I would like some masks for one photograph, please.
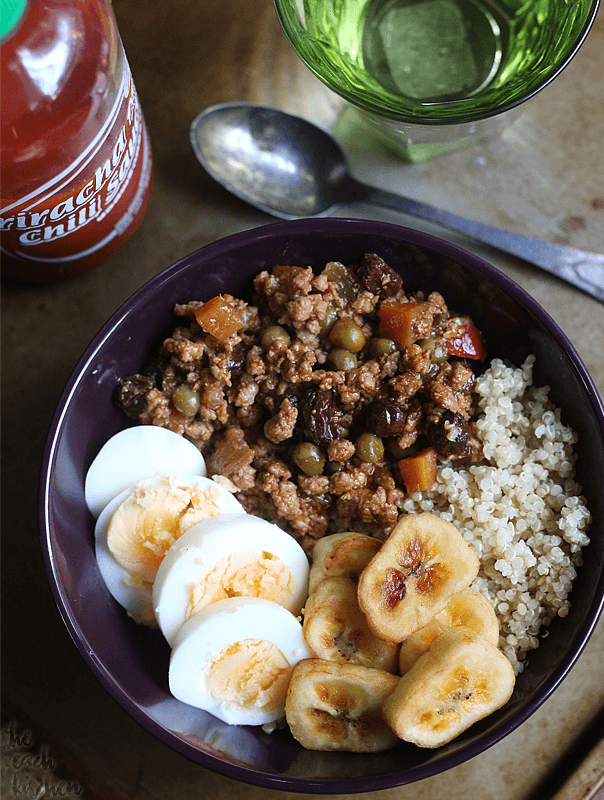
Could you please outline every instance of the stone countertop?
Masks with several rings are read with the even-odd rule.
[[[509,230],[604,253],[604,11],[572,64],[532,102],[500,139],[424,164],[403,164],[374,141],[360,135],[338,100],[297,60],[277,22],[271,1],[167,0],[163,3],[114,0],[114,7],[151,136],[155,160],[155,182],[151,204],[143,224],[125,249],[98,269],[68,283],[34,287],[4,285],[2,295],[3,359],[3,598],[4,602],[3,735],[7,756],[2,773],[5,797],[18,797],[27,775],[9,760],[14,746],[47,757],[47,772],[74,796],[106,800],[172,800],[176,798],[292,798],[298,795],[244,785],[201,768],[166,748],[137,724],[111,699],[80,659],[54,605],[43,570],[37,531],[37,480],[46,434],[62,389],[83,350],[109,316],[137,288],[180,257],[223,236],[273,221],[236,199],[212,181],[195,160],[189,144],[189,123],[202,108],[220,102],[243,100],[279,107],[336,130],[356,177]],[[423,800],[479,798],[483,800],[534,800],[551,796],[568,756],[578,757],[595,737],[603,708],[604,623],[600,623],[578,662],[556,693],[520,728],[491,749],[443,775],[403,787],[367,794],[376,800]],[[573,342],[599,389],[604,394],[604,304],[516,259],[496,254],[460,236],[390,211],[355,207],[340,215],[384,219],[439,234],[487,258],[520,284],[545,307]]]

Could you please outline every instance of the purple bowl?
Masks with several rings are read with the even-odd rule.
[[[553,320],[525,291],[492,266],[456,246],[426,234],[390,224],[358,220],[314,219],[272,224],[223,239],[190,254],[149,281],[118,309],[85,351],[68,382],[55,413],[43,459],[39,501],[41,543],[49,582],[62,617],[84,660],[113,698],[141,725],[169,747],[201,765],[225,776],[273,789],[328,794],[375,791],[421,780],[458,765],[494,745],[534,713],[564,679],[584,648],[604,605],[604,494],[600,483],[604,468],[604,411],[598,393],[577,352]],[[262,269],[285,263],[322,268],[330,259],[352,263],[366,252],[376,252],[401,273],[406,290],[440,290],[450,306],[471,315],[487,336],[490,357],[508,358],[518,364],[532,351],[537,357],[534,382],[552,386],[551,397],[564,410],[564,421],[578,431],[578,478],[593,516],[585,562],[572,591],[570,614],[551,623],[549,636],[529,657],[529,667],[518,678],[513,697],[505,706],[442,748],[426,751],[403,742],[382,754],[325,753],[303,750],[286,730],[267,735],[259,728],[228,726],[205,712],[183,705],[169,694],[167,679],[169,649],[160,632],[136,625],[109,595],[96,565],[92,521],[84,500],[84,477],[93,458],[108,437],[131,424],[113,405],[112,396],[117,379],[136,372],[172,329],[172,305],[194,299],[206,300],[220,292],[249,297],[252,277]]]

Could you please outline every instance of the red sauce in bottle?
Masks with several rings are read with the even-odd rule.
[[[1,78],[2,92],[0,164],[1,173],[0,226],[3,278],[25,282],[53,282],[84,273],[114,254],[137,228],[148,205],[151,190],[152,156],[144,120],[109,0],[28,0],[18,22],[5,34],[1,47]],[[24,0],[1,0],[15,4]]]

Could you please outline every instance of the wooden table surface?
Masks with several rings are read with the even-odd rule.
[[[2,287],[4,441],[3,446],[3,793],[6,798],[34,797],[35,773],[47,780],[47,794],[108,800],[196,800],[200,798],[285,798],[299,795],[247,786],[203,769],[168,749],[129,718],[93,677],[77,652],[55,608],[43,570],[37,530],[37,480],[46,434],[61,391],[84,348],[115,309],[148,279],[188,252],[227,235],[273,221],[231,196],[208,177],[192,155],[188,133],[191,120],[204,107],[221,102],[243,100],[279,107],[335,129],[357,177],[500,227],[604,253],[604,11],[572,65],[528,105],[524,113],[499,140],[421,165],[403,164],[360,131],[342,104],[299,63],[279,26],[270,0],[165,0],[161,3],[114,0],[114,6],[150,133],[155,156],[155,183],[151,205],[143,224],[127,247],[102,267],[70,283],[40,287]],[[575,758],[585,751],[602,720],[603,694],[604,626],[601,622],[578,662],[558,691],[519,729],[485,753],[443,775],[407,786],[368,794],[374,800],[462,800],[531,800],[551,796],[568,753]],[[381,219],[436,232],[488,258],[531,293],[565,330],[604,395],[604,305],[518,260],[488,252],[475,243],[395,213],[360,207],[339,214]]]

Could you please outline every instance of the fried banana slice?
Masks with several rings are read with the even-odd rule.
[[[403,642],[400,650],[399,665],[401,675],[405,674],[413,665],[430,647],[433,641],[444,631],[450,628],[463,625],[469,628],[497,647],[499,639],[499,623],[494,609],[488,598],[470,588],[466,588],[453,596],[443,610],[430,620],[427,625],[414,633]]]
[[[448,630],[439,635],[430,648],[401,679],[395,691],[386,699],[383,709],[384,719],[399,738],[425,748],[435,748],[449,742],[477,721],[487,716],[507,702],[512,694],[515,682],[514,670],[507,658],[494,645],[464,626],[459,626]]]
[[[370,628],[376,636],[394,642],[401,642],[426,625],[430,619],[442,610],[453,595],[470,585],[477,575],[479,567],[479,558],[453,524],[429,513],[403,515],[381,548],[361,574],[358,586],[359,606],[366,616]]]
[[[382,706],[385,700],[394,690],[400,679],[390,673],[356,664],[343,664],[317,659],[306,659],[299,662],[294,669],[289,686],[285,705],[286,719],[294,738],[307,749],[318,750],[364,752],[379,752],[393,747],[399,739],[382,719]]]
[[[365,534],[354,532],[343,532],[326,536],[318,540],[313,549],[309,580],[309,592],[311,593],[322,580],[329,577],[344,576],[357,579],[363,570],[380,549],[382,542],[375,538]]]
[[[322,659],[343,663],[356,663],[393,673],[397,672],[399,645],[379,639],[369,629],[366,618],[358,606],[356,581],[349,577],[328,577],[321,582],[307,600],[304,612],[303,633],[306,641],[315,656]]]

